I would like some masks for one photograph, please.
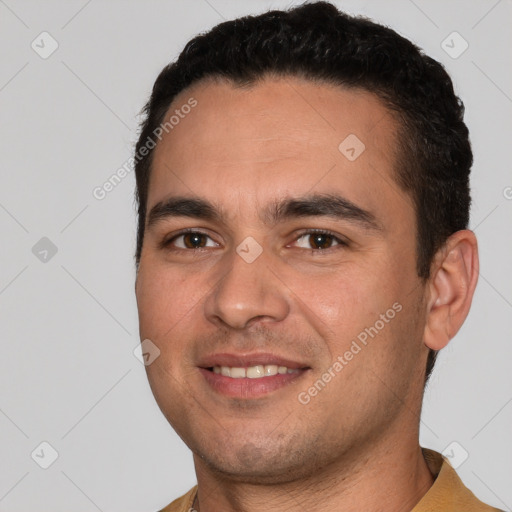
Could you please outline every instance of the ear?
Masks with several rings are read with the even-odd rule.
[[[471,230],[460,230],[450,236],[444,245],[437,253],[434,259],[428,284],[429,292],[428,306],[424,336],[424,342],[427,347],[434,350],[439,350],[445,347],[458,331],[466,318],[470,308],[479,273],[478,249],[476,237]]]

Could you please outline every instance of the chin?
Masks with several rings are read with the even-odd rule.
[[[294,450],[289,446],[270,446],[267,438],[267,444],[263,446],[250,442],[236,446],[230,445],[227,450],[219,451],[218,446],[212,451],[193,450],[204,464],[212,471],[232,481],[236,481],[255,484],[269,484],[286,483],[307,476],[315,467],[314,461],[309,458],[314,455],[304,450]]]

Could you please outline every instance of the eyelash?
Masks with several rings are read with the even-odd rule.
[[[347,248],[349,245],[348,241],[339,237],[337,234],[329,230],[321,229],[311,229],[303,231],[299,234],[295,240],[297,240],[307,235],[312,235],[317,234],[326,235],[332,238],[333,242],[337,244],[333,246],[326,249],[315,249],[313,248],[309,249],[311,253],[320,254],[327,254],[333,251],[338,250],[342,248]],[[307,248],[303,250],[308,250]]]
[[[314,253],[324,254],[336,249],[338,247],[348,247],[349,244],[331,231],[322,229],[311,229],[300,232],[294,240],[296,241],[307,235],[312,235],[317,234],[326,235],[332,238],[338,244],[326,249],[318,249],[312,248],[303,250],[309,250]],[[197,252],[208,248],[185,249],[180,247],[176,248],[171,245],[175,240],[184,235],[189,234],[198,234],[211,238],[207,233],[191,228],[189,229],[185,229],[174,235],[169,240],[164,240],[161,244],[161,248],[173,251],[180,251]]]

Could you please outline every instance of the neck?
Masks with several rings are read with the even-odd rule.
[[[351,456],[347,454],[339,461],[306,478],[277,485],[257,485],[232,480],[225,476],[214,472],[198,457],[194,455],[198,484],[198,498],[193,507],[199,512],[212,512],[220,510],[227,512],[272,512],[284,509],[291,512],[307,510],[311,512],[318,512],[331,509],[340,512],[363,510],[370,512],[388,512],[399,510],[411,510],[421,499],[433,483],[433,478],[423,457],[417,436],[405,445],[403,437],[398,444],[388,442]]]

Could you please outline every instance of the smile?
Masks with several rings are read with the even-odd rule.
[[[280,366],[272,364],[267,365],[260,365],[244,367],[215,366],[210,369],[216,374],[218,374],[235,379],[247,378],[252,379],[256,379],[274,376],[279,374],[283,375],[289,373],[299,373],[299,369],[292,369],[285,366]]]

